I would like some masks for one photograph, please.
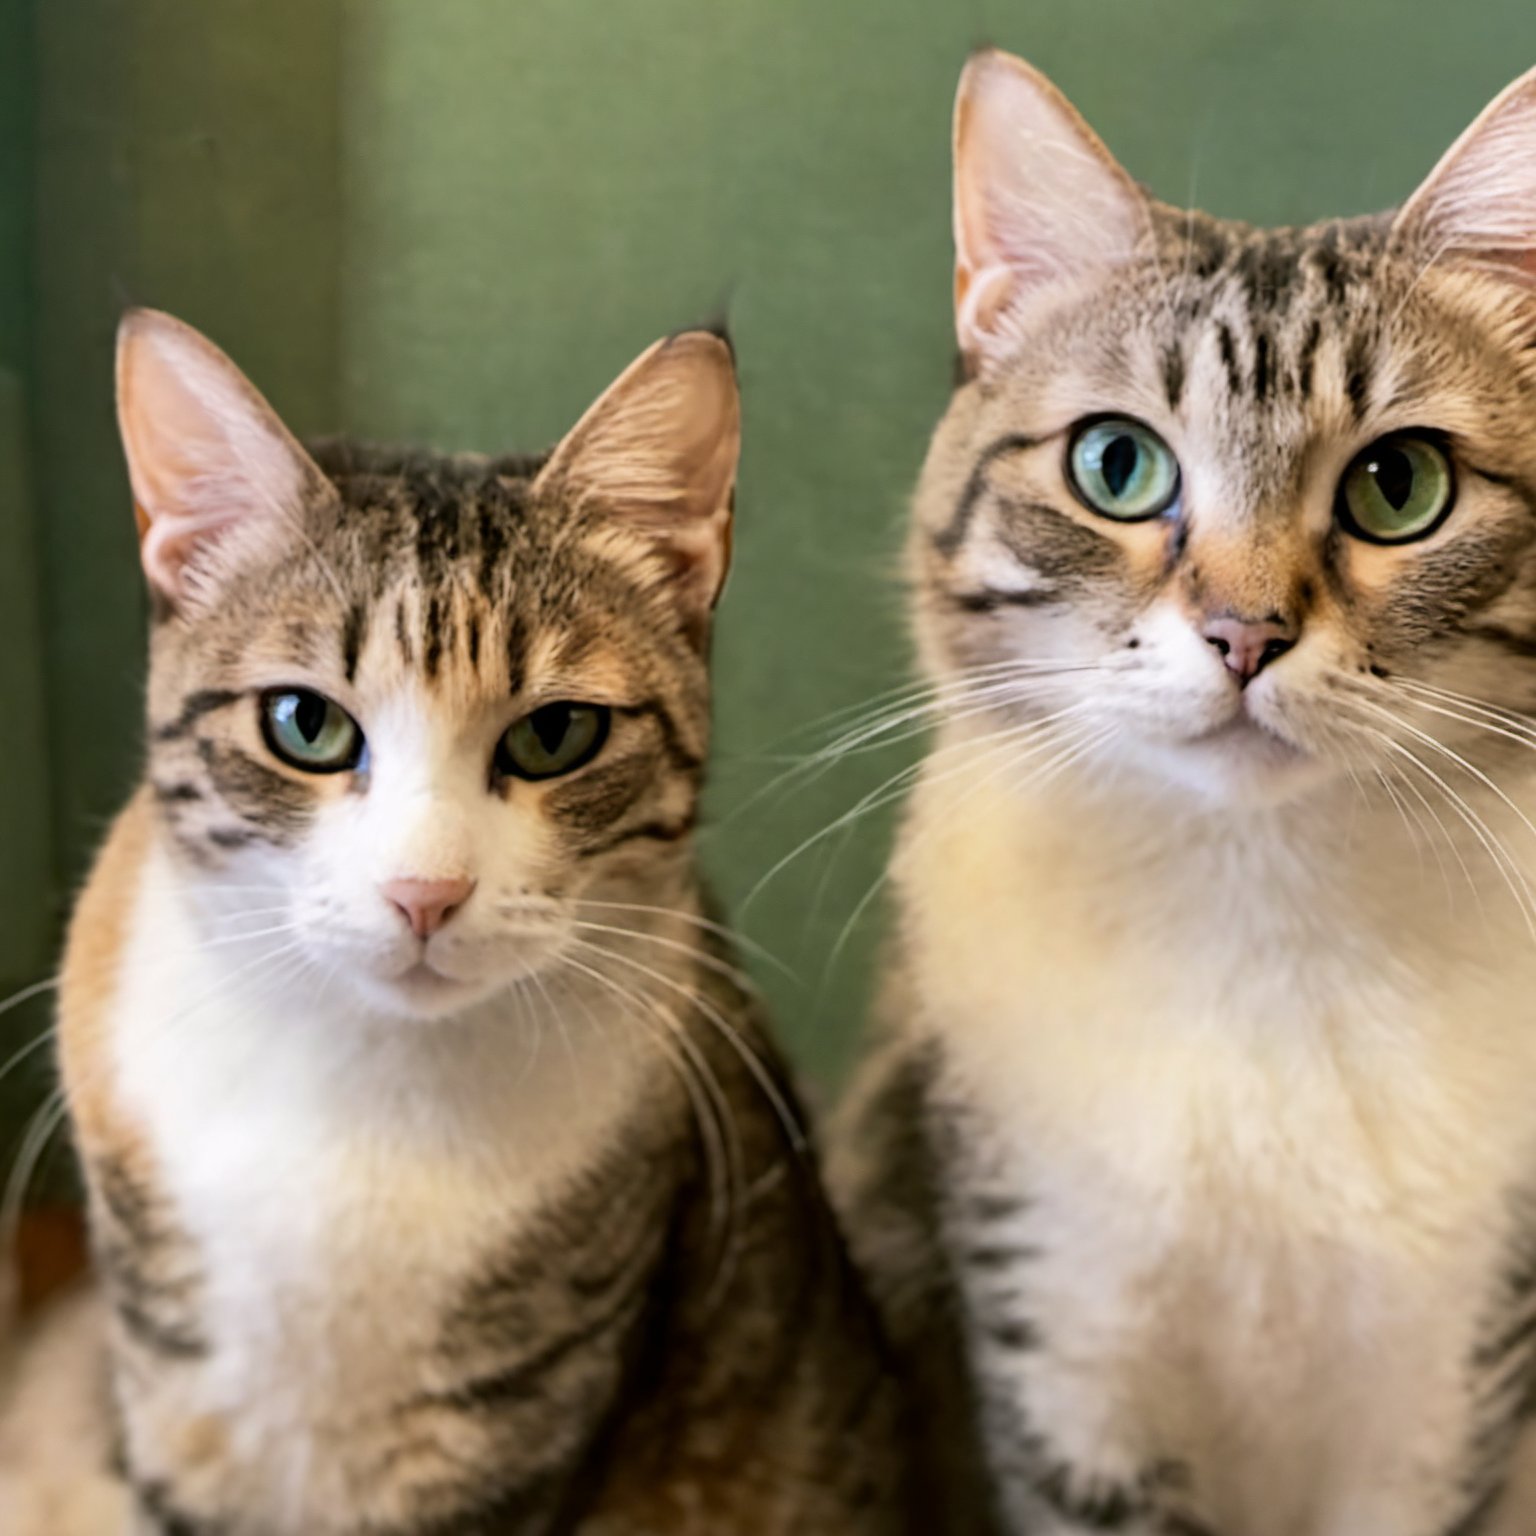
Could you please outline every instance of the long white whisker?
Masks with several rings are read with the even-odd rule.
[[[806,1150],[805,1132],[769,1069],[738,1029],[696,988],[690,988],[654,968],[611,949],[577,940],[577,945],[631,968],[672,992],[692,1007],[719,1031],[757,1084],[777,1116],[794,1153],[802,1156]]]
[[[573,899],[573,906],[660,916],[677,919],[722,938],[754,955],[783,974],[787,979],[799,982],[799,977],[788,965],[766,948],[722,923],[683,910],[635,903],[598,900],[584,897]]]
[[[697,1043],[690,1038],[680,1020],[656,1000],[625,987],[601,970],[567,954],[561,962],[605,988],[636,1018],[675,1069],[693,1108],[710,1171],[712,1226],[723,1235],[735,1222],[736,1191],[744,1187],[740,1141],[728,1098]],[[650,1027],[653,1020],[662,1027],[659,1034]]]
[[[1468,827],[1490,858],[1507,887],[1532,936],[1536,938],[1536,918],[1532,915],[1530,889],[1519,869],[1482,819],[1448,783],[1409,749],[1382,732],[1383,744],[1403,758],[1438,787],[1451,808]]]
[[[699,964],[730,981],[746,995],[756,995],[756,989],[751,977],[743,970],[701,949],[697,945],[640,930],[576,919],[571,924],[580,931],[611,935],[647,943],[688,956]]]
[[[754,885],[740,903],[738,910],[744,913],[764,888],[788,866],[815,845],[864,816],[879,810],[902,796],[914,781],[930,772],[932,763],[948,753],[975,748],[978,744],[968,739],[943,745],[917,763],[906,766],[867,793],[852,807],[808,837],[778,860]],[[1059,720],[1079,714],[1087,707],[1079,703],[1050,715],[1007,728],[1011,732],[1026,732],[1041,729]]]

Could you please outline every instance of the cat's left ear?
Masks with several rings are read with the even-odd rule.
[[[709,331],[686,331],[655,343],[621,374],[558,445],[535,482],[535,494],[549,493],[596,509],[649,535],[669,562],[690,628],[702,635],[727,573],[731,544],[732,506],[740,446],[740,406],[732,348],[725,339]]]
[[[956,331],[962,359],[969,373],[993,356],[1007,356],[1017,345],[1010,321],[1016,304],[1037,288],[1102,272],[1135,256],[1151,226],[1147,199],[1064,95],[1040,72],[1016,56],[990,49],[974,53],[963,71],[956,99],[953,126]]]
[[[1431,260],[1459,259],[1529,283],[1536,283],[1536,72],[1534,68],[1511,84],[1492,101],[1456,141],[1397,214],[1393,234]]]

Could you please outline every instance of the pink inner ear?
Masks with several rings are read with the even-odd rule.
[[[207,552],[239,521],[276,525],[296,508],[313,473],[308,459],[267,404],[223,353],[191,328],[169,316],[135,310],[126,316],[119,333],[117,380],[118,413],[141,536],[141,560],[148,581],[173,603],[187,596],[187,572],[200,553]]]
[[[210,511],[200,516],[165,516],[151,521],[141,540],[141,564],[149,583],[174,601],[186,597],[184,573],[200,546],[213,540],[219,532],[235,520],[232,513]]]
[[[539,479],[540,486],[554,486],[562,496],[602,508],[617,523],[626,524],[653,539],[676,573],[676,589],[685,607],[708,609],[723,582],[730,544],[731,501],[739,453],[740,410],[730,346],[711,332],[686,332],[653,345],[623,372],[558,446]]]
[[[1147,205],[1139,190],[1061,93],[1023,61],[998,51],[975,55],[962,75],[954,121],[954,213],[956,252],[956,322],[963,352],[986,351],[1015,300],[1031,286],[1128,259],[1137,249],[1147,225]]]
[[[1511,275],[1523,283],[1536,277],[1536,70],[1530,71],[1500,93],[1457,140],[1399,211],[1393,231],[1433,260],[1458,260]]]

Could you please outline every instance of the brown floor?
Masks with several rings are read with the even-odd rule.
[[[81,1274],[89,1263],[82,1213],[73,1208],[60,1206],[31,1211],[23,1217],[18,1244],[21,1281],[21,1307],[24,1314]]]

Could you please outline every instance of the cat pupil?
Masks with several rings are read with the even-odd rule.
[[[313,744],[319,739],[328,711],[327,703],[318,695],[311,693],[302,693],[298,696],[294,712],[294,721],[306,742]]]
[[[1105,483],[1113,496],[1118,497],[1123,494],[1135,471],[1140,451],[1134,439],[1125,435],[1114,438],[1105,448],[1101,461],[1101,470]]]
[[[1382,493],[1395,510],[1401,511],[1406,504],[1411,493],[1414,475],[1411,462],[1406,454],[1399,450],[1388,450],[1369,468]]]
[[[570,711],[565,705],[550,705],[537,710],[532,714],[530,722],[541,746],[547,754],[553,755],[565,738],[570,724]]]

